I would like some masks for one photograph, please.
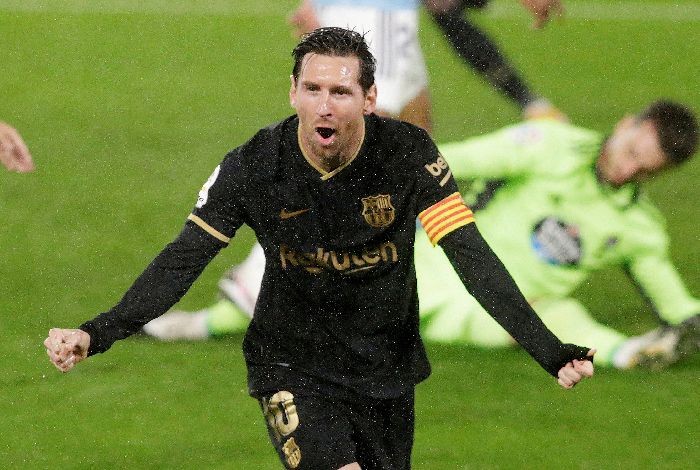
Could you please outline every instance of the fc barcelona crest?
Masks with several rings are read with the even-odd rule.
[[[391,195],[379,195],[362,198],[363,208],[362,214],[367,223],[373,227],[379,228],[386,227],[394,221],[395,215],[395,209],[391,203]]]
[[[282,450],[284,451],[286,461],[288,466],[293,469],[298,467],[301,461],[301,451],[299,447],[296,443],[294,438],[290,438],[283,446]]]

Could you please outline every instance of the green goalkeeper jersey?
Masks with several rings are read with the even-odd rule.
[[[478,227],[531,302],[546,298],[567,296],[594,271],[611,266],[623,266],[646,296],[662,320],[675,324],[700,311],[700,302],[689,294],[668,256],[668,240],[662,215],[633,183],[617,189],[603,183],[596,177],[595,164],[603,139],[602,134],[553,121],[534,121],[506,128],[491,134],[441,146],[440,150],[450,166],[431,168],[435,172],[452,172],[457,179],[499,180],[503,182],[476,217]]]

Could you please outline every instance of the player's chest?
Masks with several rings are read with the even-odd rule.
[[[411,190],[411,184],[400,183],[391,178],[375,178],[369,177],[351,179],[341,178],[322,181],[318,178],[285,178],[270,186],[264,197],[253,204],[251,216],[257,221],[259,228],[280,243],[298,246],[323,242],[338,246],[345,245],[361,245],[370,240],[383,237],[393,237],[396,232],[404,232],[407,224],[413,226],[416,215],[415,198]]]
[[[588,190],[582,185],[574,191],[540,191],[537,203],[529,207],[533,212],[529,222],[531,245],[543,259],[556,264],[587,266],[591,268],[598,268],[610,263],[614,263],[620,255],[619,247],[625,232],[624,219],[624,208],[605,197],[595,187]]]

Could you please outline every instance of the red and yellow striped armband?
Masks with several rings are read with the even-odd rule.
[[[446,235],[460,227],[467,225],[474,222],[473,212],[467,207],[459,193],[456,192],[442,200],[420,213],[418,217],[428,236],[432,244],[435,245]]]

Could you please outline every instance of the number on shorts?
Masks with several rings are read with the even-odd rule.
[[[296,406],[293,401],[293,394],[287,391],[281,391],[276,393],[268,400],[263,400],[263,411],[268,424],[275,432],[277,440],[281,436],[286,436],[292,433],[299,425],[299,420],[296,409]]]

